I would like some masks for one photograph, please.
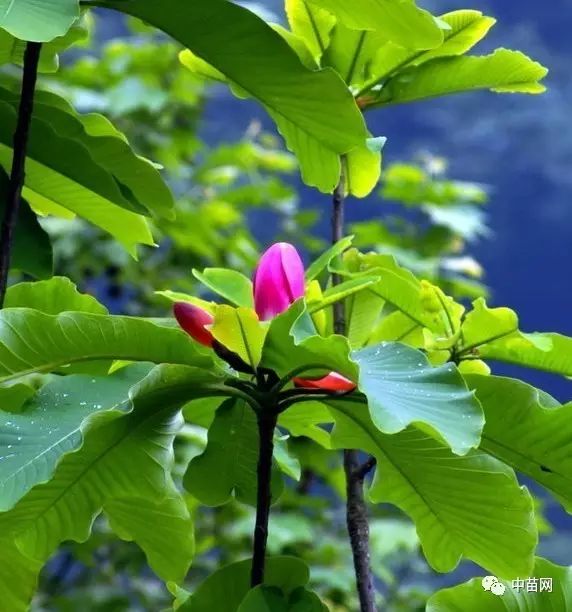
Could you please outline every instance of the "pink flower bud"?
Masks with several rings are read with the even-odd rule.
[[[173,306],[174,315],[182,329],[188,333],[194,340],[208,347],[212,347],[214,338],[209,330],[205,326],[212,324],[214,320],[213,316],[206,311],[190,303],[182,302],[177,302]]]
[[[343,376],[335,372],[331,372],[330,374],[318,379],[314,379],[294,378],[293,381],[295,386],[299,388],[312,389],[319,389],[324,391],[341,392],[349,392],[356,389],[356,384]]]
[[[261,257],[254,275],[253,284],[255,309],[261,321],[270,320],[286,310],[295,301],[304,295],[305,284],[303,263],[295,247],[287,243],[275,243]]]

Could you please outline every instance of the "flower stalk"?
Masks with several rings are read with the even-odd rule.
[[[276,410],[263,410],[257,416],[259,439],[259,454],[257,472],[257,503],[253,545],[253,555],[251,571],[251,587],[253,588],[263,583],[264,578],[269,519],[272,500],[271,487],[271,477],[274,445],[273,438],[277,420]]]

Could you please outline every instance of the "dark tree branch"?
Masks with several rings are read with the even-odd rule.
[[[363,482],[365,478],[377,464],[377,461],[375,457],[370,457],[360,465],[358,467],[354,474],[355,478]]]
[[[251,573],[251,588],[263,583],[264,577],[269,518],[271,503],[271,478],[273,451],[273,438],[277,420],[276,412],[264,406],[262,411],[258,413],[259,449],[259,454],[257,476],[257,504],[255,528],[254,532],[253,555]]]
[[[363,479],[360,475],[360,464],[358,452],[354,450],[344,450],[344,468],[346,476],[346,490],[347,494],[346,519],[353,557],[356,580],[361,612],[375,612],[375,595],[370,562],[368,513],[363,490]],[[333,194],[332,229],[332,243],[336,243],[344,237],[344,211],[346,184],[345,158],[341,158],[342,168],[340,181]],[[346,332],[344,301],[339,301],[334,304],[334,332],[342,335]],[[334,274],[331,281],[334,286],[340,284],[342,280],[339,275]]]
[[[31,119],[33,110],[34,98],[41,47],[41,43],[27,42],[24,61],[24,67],[18,118],[13,141],[13,155],[11,172],[4,215],[0,230],[0,308],[3,305],[6,291],[10,265],[12,244],[17,223],[22,191],[25,178],[25,162]]]
[[[346,475],[346,491],[347,495],[346,520],[352,550],[355,574],[361,612],[376,612],[375,603],[375,594],[370,564],[369,531],[369,525],[367,507],[364,495],[363,478],[359,476],[360,470],[359,453],[354,450],[344,450],[344,468]]]

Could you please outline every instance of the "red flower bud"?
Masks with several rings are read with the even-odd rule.
[[[261,257],[254,275],[253,284],[255,309],[261,321],[269,320],[285,311],[295,301],[304,295],[305,286],[304,269],[302,261],[295,247],[287,243],[276,243],[267,250]]]
[[[299,388],[312,389],[319,389],[324,391],[341,392],[349,392],[356,389],[356,384],[343,376],[335,372],[331,372],[330,374],[318,379],[314,379],[294,378],[293,381],[295,386]]]
[[[190,303],[184,302],[179,302],[174,304],[173,311],[176,318],[181,328],[185,331],[196,341],[208,347],[212,347],[214,339],[211,333],[205,326],[212,324],[214,320],[213,316],[206,311]]]

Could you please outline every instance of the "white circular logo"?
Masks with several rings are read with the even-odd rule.
[[[495,595],[501,596],[505,593],[506,589],[505,585],[499,581],[495,576],[487,576],[482,579],[482,586],[485,591],[489,591]]]

